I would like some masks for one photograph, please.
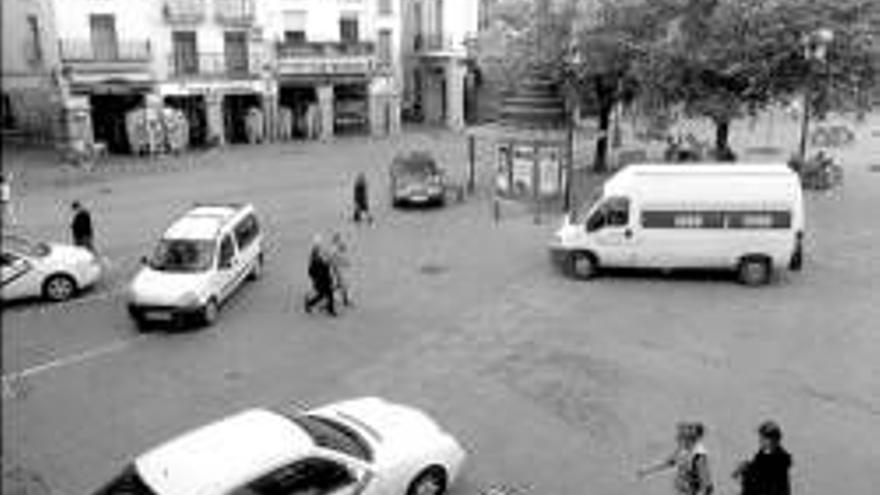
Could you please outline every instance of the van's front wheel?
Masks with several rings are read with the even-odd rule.
[[[569,265],[570,273],[576,278],[583,280],[594,278],[598,270],[598,264],[594,255],[588,252],[580,251],[574,251],[569,256]]]
[[[738,269],[738,277],[740,282],[747,286],[755,286],[766,285],[770,280],[772,272],[772,268],[771,261],[764,257],[746,257],[741,260]]]

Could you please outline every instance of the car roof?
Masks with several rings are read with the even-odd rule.
[[[170,239],[211,240],[215,238],[217,234],[226,224],[245,211],[251,209],[249,205],[227,204],[211,204],[209,205],[197,205],[169,227],[163,237]]]
[[[182,435],[144,454],[135,460],[135,466],[142,479],[159,495],[206,495],[221,494],[243,485],[263,474],[304,456],[314,449],[314,442],[297,424],[282,415],[266,409],[250,409]]]

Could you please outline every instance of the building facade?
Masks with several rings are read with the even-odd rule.
[[[291,138],[328,138],[336,134],[357,133],[379,135],[399,132],[403,71],[401,59],[402,16],[400,0],[147,0],[135,2],[123,0],[4,0],[4,117],[11,121],[34,106],[33,101],[57,101],[62,122],[74,115],[87,116],[78,127],[89,127],[94,141],[104,143],[111,152],[127,153],[133,149],[126,136],[126,115],[134,108],[167,106],[181,110],[189,122],[189,138],[191,145],[251,142]],[[12,87],[35,87],[29,81],[37,76],[53,98],[36,98],[12,93]],[[35,62],[34,34],[24,28],[37,13],[41,59]]]
[[[2,22],[3,41],[2,46],[2,97],[2,128],[5,133],[16,134],[47,141],[53,140],[59,129],[61,103],[56,84],[57,78],[53,77],[58,66],[57,40],[55,36],[53,4],[52,0],[4,0]]]
[[[480,2],[476,0],[405,0],[404,63],[406,75],[405,107],[419,119],[427,123],[444,125],[454,129],[462,129],[466,123],[467,110],[471,105],[476,83],[473,56],[473,50],[480,21]]]

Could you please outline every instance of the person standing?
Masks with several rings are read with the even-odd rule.
[[[639,478],[671,468],[675,468],[674,487],[673,494],[678,495],[711,495],[713,488],[709,468],[707,451],[702,443],[704,432],[704,426],[698,422],[682,422],[677,425],[676,440],[676,448],[670,456],[656,464],[638,470],[637,474]]]
[[[353,189],[354,211],[354,221],[359,224],[362,218],[366,220],[370,225],[374,221],[369,209],[368,186],[366,178],[363,173],[359,173],[356,178]]]
[[[751,460],[742,462],[733,473],[733,478],[739,480],[742,489],[740,495],[791,495],[789,473],[792,463],[792,457],[781,444],[782,432],[778,424],[773,421],[766,421],[758,427],[759,447],[758,451]]]
[[[350,261],[348,257],[348,248],[339,232],[334,232],[331,239],[329,254],[330,265],[335,283],[335,287],[340,293],[342,297],[342,302],[344,306],[351,306],[351,301],[349,295],[349,287],[345,271],[350,265]]]
[[[311,296],[306,296],[305,307],[306,312],[310,313],[313,307],[321,302],[325,302],[325,308],[330,315],[337,316],[334,303],[333,284],[333,276],[330,264],[324,251],[320,237],[315,237],[309,259],[308,274],[311,280],[314,292]]]
[[[85,248],[93,252],[95,251],[94,246],[94,236],[92,220],[90,213],[79,201],[72,202],[73,218],[71,224],[71,228],[74,245]]]

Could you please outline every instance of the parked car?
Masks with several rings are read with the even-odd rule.
[[[220,306],[249,278],[256,279],[261,275],[263,264],[262,235],[254,207],[249,204],[198,204],[172,224],[161,238],[152,256],[142,259],[143,266],[131,283],[128,294],[128,309],[131,316],[139,325],[153,321],[179,323],[197,319],[207,326],[213,324],[217,318]]]
[[[249,495],[289,494],[380,495],[441,495],[455,482],[465,458],[465,452],[455,439],[422,411],[378,398],[362,398],[336,403],[310,411],[286,413],[263,408],[250,409],[182,435],[139,456],[108,484],[94,495]]]
[[[390,167],[390,193],[393,206],[398,206],[404,203],[417,204],[434,204],[442,206],[445,202],[445,171],[439,167],[435,159],[427,152],[420,151],[395,155]]]
[[[56,243],[36,242],[16,234],[4,234],[2,238],[2,281],[0,281],[0,299],[7,301],[32,297],[40,297],[52,301],[66,301],[84,289],[94,285],[101,278],[102,266],[97,256],[89,250],[74,246]]]

